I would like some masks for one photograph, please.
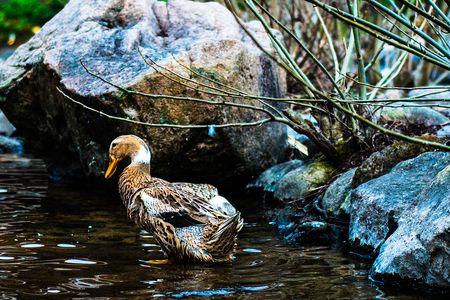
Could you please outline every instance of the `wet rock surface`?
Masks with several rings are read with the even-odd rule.
[[[274,197],[282,201],[299,200],[303,199],[310,195],[313,191],[328,182],[336,171],[334,167],[329,163],[317,161],[315,162],[306,163],[300,167],[288,173],[282,177],[276,186],[274,192]]]
[[[238,180],[276,163],[284,156],[286,141],[285,126],[273,124],[252,128],[186,130],[153,128],[110,120],[88,111],[66,99],[56,90],[57,86],[82,103],[112,115],[153,123],[196,124],[217,124],[253,121],[267,116],[236,108],[229,108],[165,99],[149,99],[144,97],[127,95],[87,73],[81,65],[80,60],[93,72],[123,87],[148,93],[184,96],[198,96],[197,92],[176,83],[156,72],[144,62],[138,50],[162,66],[187,77],[195,76],[178,62],[205,75],[246,91],[267,96],[281,96],[285,89],[283,75],[279,68],[266,57],[241,29],[231,13],[217,3],[202,3],[180,0],[165,2],[150,0],[110,0],[90,1],[72,0],[28,42],[17,49],[14,54],[0,65],[0,106],[27,142],[26,148],[45,159],[52,173],[62,177],[73,173],[100,179],[105,168],[109,143],[116,135],[133,133],[142,137],[149,143],[153,151],[153,173],[170,179],[195,178],[212,181]],[[250,22],[248,27],[262,44],[270,47],[270,41],[262,27]],[[247,104],[260,105],[256,100],[236,100]],[[210,101],[215,98],[205,94]],[[49,144],[54,148],[49,154]]]
[[[340,216],[344,214],[349,214],[350,208],[350,195],[352,188],[352,183],[356,171],[356,167],[347,171],[342,174],[334,181],[330,185],[327,189],[323,196],[322,201],[322,206],[326,212],[334,216]]]
[[[398,220],[398,227],[382,246],[380,252],[371,269],[372,276],[377,279],[397,279],[406,280],[413,283],[420,283],[436,287],[450,288],[450,185],[450,164],[432,177],[430,184],[426,186],[422,192],[413,197],[413,203],[410,208],[406,209]],[[438,159],[440,154],[435,154]]]
[[[273,193],[275,190],[280,180],[288,173],[296,169],[303,167],[305,164],[305,162],[300,160],[291,160],[284,163],[278,164],[266,170],[253,181],[247,185],[247,189],[252,189],[261,190],[265,192]]]
[[[450,153],[438,152],[427,152],[413,159],[404,161],[396,165],[388,174],[369,181],[359,186],[352,192],[351,201],[349,233],[349,241],[356,247],[366,249],[369,253],[376,254],[380,247],[388,236],[397,229],[399,220],[404,212],[416,206],[418,201],[424,200],[417,197],[426,187],[430,185],[434,177],[450,163]]]
[[[309,243],[323,243],[329,239],[331,226],[325,222],[323,216],[317,206],[318,200],[317,196],[318,190],[330,180],[336,170],[333,166],[328,163],[321,161],[310,161],[293,160],[274,166],[265,171],[254,181],[247,186],[250,190],[263,190],[267,196],[273,200],[273,207],[265,213],[276,226],[280,235],[287,241],[291,243],[298,243],[302,244]]]
[[[391,145],[386,147],[380,151],[374,153],[367,159],[356,169],[354,178],[352,184],[354,188],[372,179],[383,175],[389,172],[394,166],[400,162],[414,157],[424,152],[433,150],[433,148],[426,146],[416,144],[400,142],[395,142]],[[437,140],[433,137],[425,137],[430,140]]]
[[[0,154],[17,154],[19,155],[23,153],[23,144],[22,140],[11,136],[15,132],[15,128],[9,121],[0,109]]]
[[[14,131],[15,131],[15,127],[9,121],[1,110],[0,111],[0,135],[9,136],[11,136]]]
[[[8,137],[9,136],[0,135],[0,154],[16,154],[21,155],[23,152],[23,144],[21,140],[16,138]]]
[[[337,243],[344,238],[353,253],[363,254],[366,258],[375,260],[370,272],[373,279],[416,288],[423,285],[429,288],[438,288],[432,292],[447,291],[450,287],[450,188],[450,153],[437,151],[421,153],[427,148],[404,144],[394,144],[370,158],[358,168],[350,169],[335,178],[321,197],[302,192],[297,194],[300,198],[279,202],[279,206],[266,212],[277,228],[279,233],[289,242],[299,244],[322,243]],[[300,185],[304,187],[310,178],[291,174],[307,174],[306,169],[314,163],[305,162],[296,169],[286,173],[281,179],[277,177],[279,184],[272,190],[276,193],[280,186],[284,188],[283,193],[293,195]],[[369,166],[374,164],[381,167],[365,177],[364,171],[372,171]],[[271,168],[271,170],[283,169],[291,164],[288,162]],[[265,182],[272,182],[269,175],[274,174],[266,171],[264,178]],[[293,189],[290,185],[282,185],[287,179],[295,184]],[[364,181],[353,189],[353,184],[359,180]],[[345,223],[349,218],[348,228]]]

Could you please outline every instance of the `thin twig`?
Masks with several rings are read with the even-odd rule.
[[[74,99],[65,93],[58,87],[55,87],[63,96],[69,100],[85,109],[98,114],[106,118],[130,123],[152,127],[167,128],[190,129],[202,129],[214,127],[215,128],[241,127],[252,127],[261,125],[272,121],[271,117],[251,122],[230,123],[222,124],[210,124],[206,125],[192,124],[179,124],[157,123],[152,123],[129,119],[121,117],[111,115],[101,111],[93,108],[81,102]]]

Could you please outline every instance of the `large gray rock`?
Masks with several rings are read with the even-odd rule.
[[[438,89],[428,89],[424,90],[422,89],[411,90],[408,94],[409,97],[419,97],[422,99],[450,99],[450,91],[445,87]],[[439,104],[439,101],[436,101],[437,104]],[[429,103],[431,102],[426,102]]]
[[[447,117],[449,117],[450,119],[450,108],[446,108],[448,109],[445,109],[441,111],[440,112]]]
[[[413,207],[417,204],[417,195],[432,183],[436,175],[450,164],[450,153],[440,152],[427,152],[415,158],[401,162],[394,167],[388,174],[369,181],[359,186],[352,192],[351,203],[349,233],[349,240],[355,247],[365,249],[375,254],[388,236],[394,231],[403,213]]]
[[[15,49],[10,47],[5,48],[1,47],[3,48],[0,48],[0,62],[7,59],[8,57],[12,55]]]
[[[416,283],[418,282],[433,286],[450,288],[450,282],[450,169],[449,165],[432,178],[431,184],[426,187],[423,192],[412,198],[412,207],[404,212],[398,222],[398,228],[386,241],[381,248],[379,255],[375,261],[371,270],[372,276],[378,279],[387,279],[398,278]],[[415,177],[414,182],[418,181]]]
[[[63,174],[81,171],[87,176],[100,177],[104,171],[109,143],[116,135],[134,133],[149,142],[154,153],[152,166],[155,174],[172,178],[235,179],[254,173],[277,162],[284,155],[286,135],[284,125],[268,124],[259,127],[216,130],[186,130],[153,128],[107,119],[74,104],[57,92],[56,87],[60,87],[78,101],[110,114],[131,119],[155,123],[196,124],[216,124],[251,121],[267,116],[241,109],[165,99],[150,99],[140,96],[129,96],[87,73],[80,64],[80,59],[94,72],[120,86],[148,93],[183,96],[199,96],[212,100],[220,98],[198,93],[169,79],[145,64],[138,49],[161,65],[187,77],[194,75],[172,57],[205,75],[246,91],[267,96],[281,96],[285,90],[285,83],[279,67],[268,59],[242,30],[230,12],[218,3],[202,3],[180,0],[172,0],[167,3],[154,0],[72,0],[27,43],[18,48],[0,67],[0,106],[28,143],[28,148],[46,159],[50,168]],[[270,40],[261,26],[255,22],[246,24],[263,46],[270,47]],[[260,105],[257,100],[237,100],[238,103]]]
[[[338,177],[328,188],[324,194],[322,200],[322,205],[326,212],[332,215],[337,217],[346,214],[348,215],[350,208],[350,195],[352,188],[352,183],[355,173],[356,167],[345,172]]]

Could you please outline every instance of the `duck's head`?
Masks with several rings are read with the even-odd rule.
[[[150,164],[151,154],[149,148],[145,142],[140,138],[134,135],[123,135],[118,137],[112,141],[109,150],[109,156],[110,160],[109,165],[105,173],[105,178],[109,178],[116,172],[117,166],[119,162],[126,158],[131,158],[131,163]]]

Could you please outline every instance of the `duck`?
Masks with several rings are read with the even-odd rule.
[[[233,261],[236,248],[237,235],[241,230],[244,222],[240,214],[228,200],[219,194],[217,188],[208,184],[197,184],[185,182],[171,182],[152,176],[150,170],[151,152],[144,140],[135,135],[121,135],[112,141],[109,148],[109,162],[105,175],[106,179],[110,179],[117,170],[119,162],[129,158],[131,162],[122,170],[118,181],[119,193],[127,212],[128,217],[142,229],[151,233],[167,256],[167,261],[212,263]]]

